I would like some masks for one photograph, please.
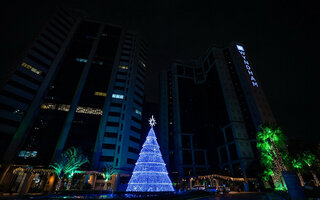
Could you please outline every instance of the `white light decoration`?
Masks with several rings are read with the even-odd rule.
[[[239,45],[236,45],[238,50],[243,51],[244,51],[244,50],[243,46]]]
[[[149,120],[149,124],[151,127],[155,126],[156,122],[153,116],[152,114],[152,116]]]
[[[153,127],[156,123],[154,118],[153,117],[149,121],[151,128],[149,132],[145,142],[142,147],[139,157],[135,165],[132,176],[128,184],[126,191],[129,192],[173,192],[174,190],[172,183],[168,175],[167,170],[158,145],[155,133]]]
[[[254,87],[258,87],[258,84],[255,78],[254,79],[254,75],[247,59],[246,56],[243,46],[239,45],[236,45],[236,46],[244,61],[244,63],[246,67],[248,73],[250,77],[250,81],[251,79],[252,84]]]

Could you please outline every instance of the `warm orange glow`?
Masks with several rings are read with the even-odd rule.
[[[49,187],[53,186],[55,178],[55,177],[53,174],[51,177],[50,175],[49,182]]]
[[[90,175],[88,182],[89,184],[93,184],[94,176],[95,175]]]

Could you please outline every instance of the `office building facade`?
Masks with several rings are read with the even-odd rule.
[[[255,136],[260,124],[269,123],[276,123],[254,70],[249,63],[244,46],[238,43],[233,43],[225,48],[211,47],[204,56],[190,62],[175,61],[169,70],[162,72],[160,79],[160,107],[160,127],[160,145],[167,153],[163,155],[169,162],[169,170],[174,177],[176,173],[181,177],[187,177],[211,173],[218,168],[228,172],[233,176],[243,177],[249,175],[247,170],[256,158],[255,142]]]
[[[101,171],[105,164],[110,165],[117,169],[119,174],[131,174],[140,149],[141,119],[143,110],[145,73],[147,69],[146,62],[146,45],[135,32],[128,31],[121,27],[88,19],[72,10],[69,12],[61,7],[52,17],[33,43],[32,47],[25,55],[17,68],[2,88],[0,94],[0,111],[1,150],[3,162],[30,165],[40,165],[47,166],[55,160],[65,150],[73,146],[81,148],[83,154],[89,158],[90,164],[84,167],[88,170],[97,170]]]

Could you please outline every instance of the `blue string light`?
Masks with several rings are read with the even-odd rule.
[[[158,145],[156,137],[152,125],[145,142],[142,147],[142,149],[139,155],[140,155],[135,165],[132,176],[128,184],[126,191],[131,192],[167,192],[174,191],[171,180],[170,179]]]

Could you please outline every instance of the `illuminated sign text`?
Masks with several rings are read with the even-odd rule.
[[[250,77],[252,84],[254,87],[258,87],[258,84],[255,78],[248,61],[246,57],[246,55],[244,49],[241,45],[236,45],[236,46],[244,61],[245,66]]]

